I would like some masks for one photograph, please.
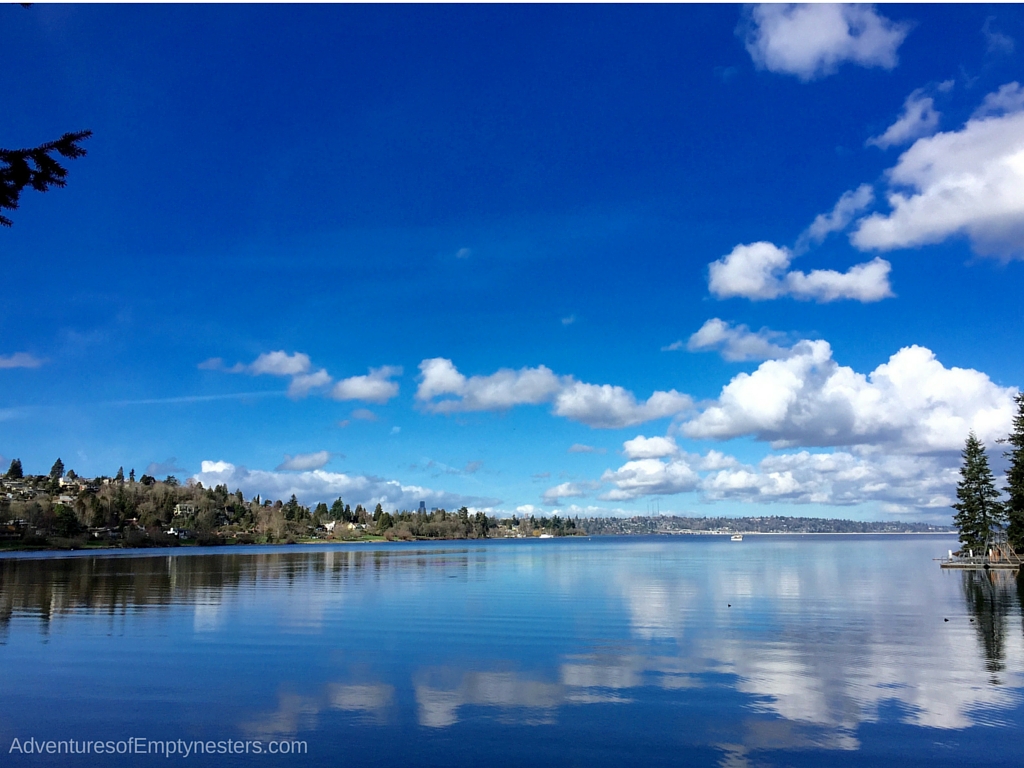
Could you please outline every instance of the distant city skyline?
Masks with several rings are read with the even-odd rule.
[[[57,457],[81,475],[168,474],[264,496],[404,508],[467,507],[495,514],[746,516],[781,515],[947,523],[967,431],[984,440],[997,475],[1023,373],[1024,289],[1024,13],[1015,5],[797,6],[176,6],[11,5],[1,9],[8,109],[0,120],[0,148],[33,147],[69,131],[91,130],[86,157],[69,162],[67,188],[25,193],[0,237],[4,276],[0,318],[0,472],[19,457],[26,473],[45,474]]]

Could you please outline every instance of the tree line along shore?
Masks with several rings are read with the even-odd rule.
[[[244,497],[239,489],[232,494],[224,484],[209,489],[196,482],[181,483],[172,475],[162,480],[121,470],[109,477],[82,478],[57,460],[47,475],[26,475],[16,458],[0,481],[0,549],[65,549],[199,545],[296,543],[313,541],[420,540],[622,535],[772,533],[855,533],[942,532],[952,528],[921,523],[877,522],[778,516],[733,518],[661,516],[607,517],[520,516],[500,517],[464,507],[450,512],[444,509],[386,510],[378,503],[372,511],[358,504],[353,508],[342,499],[309,507],[300,504],[293,494],[288,501]]]

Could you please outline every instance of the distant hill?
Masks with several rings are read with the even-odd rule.
[[[627,518],[589,518],[579,520],[577,524],[589,535],[623,535],[741,533],[909,533],[956,532],[952,526],[897,521],[875,522],[788,516],[728,517],[639,516]]]

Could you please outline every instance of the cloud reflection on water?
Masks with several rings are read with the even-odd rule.
[[[334,710],[359,715],[369,722],[386,723],[394,703],[395,691],[393,686],[383,683],[334,683],[326,684],[318,695],[304,695],[289,691],[279,692],[277,709],[241,724],[241,730],[255,738],[270,739],[293,735],[305,730],[317,730],[319,723],[319,717],[324,711]]]
[[[858,749],[865,724],[889,722],[946,731],[1006,723],[1021,706],[1024,683],[1023,583],[1006,574],[941,573],[927,554],[946,545],[919,540],[794,540],[751,537],[741,545],[671,541],[542,543],[284,551],[192,557],[75,558],[0,562],[0,631],[27,631],[32,621],[42,630],[92,614],[114,616],[146,633],[143,613],[185,618],[190,635],[175,642],[215,641],[257,663],[263,648],[277,647],[288,662],[266,673],[277,707],[241,718],[241,731],[265,738],[323,729],[329,713],[374,725],[413,717],[418,725],[436,732],[481,717],[505,724],[568,727],[566,712],[577,707],[627,706],[638,712],[668,698],[687,715],[687,739],[719,749],[723,766],[755,763],[758,750]],[[364,661],[369,668],[356,679],[340,681],[317,656]],[[367,648],[393,647],[374,656]]]
[[[635,638],[673,640],[679,644],[681,658],[711,658],[719,670],[736,676],[735,689],[754,697],[751,710],[776,714],[790,721],[827,727],[844,736],[835,746],[854,749],[859,725],[879,721],[881,706],[900,704],[900,722],[938,729],[960,729],[991,722],[998,712],[1020,706],[1024,684],[1024,638],[1020,632],[1000,634],[1001,664],[1002,679],[991,678],[992,663],[974,637],[991,619],[993,603],[1006,614],[1017,586],[1009,573],[993,574],[999,593],[971,626],[962,606],[945,606],[933,579],[921,579],[916,564],[896,559],[883,564],[834,557],[799,567],[776,559],[731,561],[726,559],[701,575],[699,586],[687,568],[676,576],[661,568],[655,575],[647,565],[615,575],[629,609]],[[968,581],[974,574],[949,573],[940,576]],[[952,623],[943,621],[943,611],[955,613]],[[872,578],[872,568],[886,578]]]

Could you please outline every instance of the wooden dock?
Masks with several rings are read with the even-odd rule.
[[[949,556],[940,560],[940,568],[967,570],[1001,570],[1020,571],[1022,564],[1022,558],[1010,546],[1002,545],[990,549],[987,554],[954,555],[951,551]]]

